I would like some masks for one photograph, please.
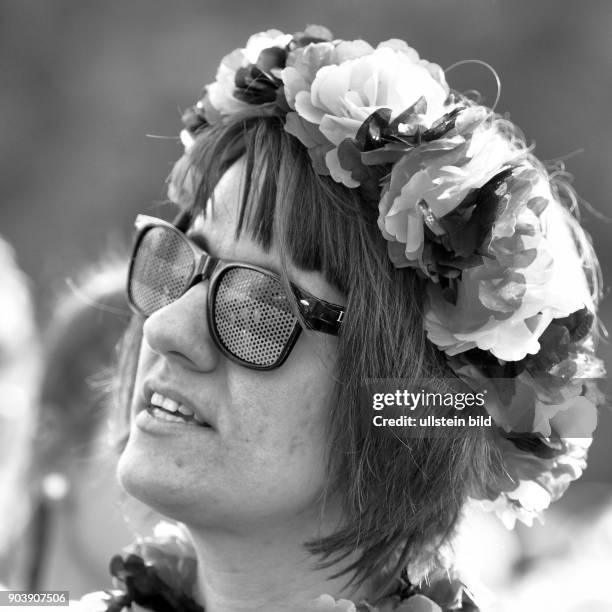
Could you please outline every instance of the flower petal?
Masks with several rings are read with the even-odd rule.
[[[356,120],[349,117],[337,117],[326,114],[321,120],[319,127],[320,132],[332,143],[337,146],[347,138],[354,139],[361,125],[361,121]]]
[[[330,172],[330,174],[335,181],[341,183],[350,188],[355,188],[359,186],[359,182],[354,180],[351,175],[351,172],[344,169],[341,165],[338,156],[338,152],[337,148],[334,148],[325,154],[325,162]]]

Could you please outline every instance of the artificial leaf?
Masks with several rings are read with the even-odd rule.
[[[257,65],[251,64],[249,66],[240,68],[236,71],[234,97],[249,104],[258,105],[274,102],[276,98],[276,91],[282,84],[281,80],[268,73],[263,71]]]
[[[361,152],[361,160],[364,165],[372,166],[373,165],[386,165],[393,164],[406,154],[411,148],[401,143],[388,143],[382,148]]]
[[[403,111],[393,120],[389,126],[389,130],[393,133],[398,132],[400,124],[409,124],[414,119],[415,115],[425,114],[427,110],[427,104],[425,96],[420,96],[417,101],[408,108]]]
[[[259,55],[256,63],[259,69],[266,73],[270,73],[273,69],[278,68],[280,69],[285,68],[287,57],[287,50],[279,47],[271,47],[263,50]]]
[[[478,189],[472,190],[454,210],[438,220],[446,232],[443,242],[447,249],[462,257],[468,257],[479,249],[498,215],[501,199],[506,192],[505,181],[511,174],[511,169],[506,169],[495,176]]]
[[[435,122],[432,127],[422,133],[422,141],[428,141],[435,140],[441,137],[455,127],[455,121],[459,112],[463,109],[459,108],[455,108]]]
[[[388,130],[392,109],[387,108],[380,108],[373,112],[363,123],[356,134],[355,141],[361,151],[367,151],[379,148],[384,144],[383,138]]]

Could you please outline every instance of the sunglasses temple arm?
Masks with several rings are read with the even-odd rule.
[[[296,291],[300,311],[302,315],[307,328],[312,330],[334,335],[339,333],[344,317],[344,308]]]

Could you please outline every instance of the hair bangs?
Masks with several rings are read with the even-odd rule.
[[[268,252],[273,246],[279,249],[284,268],[289,264],[304,270],[320,272],[327,281],[346,295],[351,285],[350,262],[355,260],[355,251],[364,249],[363,226],[376,226],[377,209],[365,210],[363,202],[355,192],[326,177],[317,174],[307,152],[285,129],[277,117],[241,119],[226,125],[205,128],[198,134],[194,148],[175,165],[169,180],[179,205],[195,214],[206,214],[209,200],[214,207],[214,189],[224,173],[242,157],[246,161],[235,238],[245,233]]]

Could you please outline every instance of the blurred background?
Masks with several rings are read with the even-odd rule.
[[[178,140],[181,110],[193,103],[202,86],[212,80],[221,56],[244,44],[251,33],[274,27],[291,33],[312,22],[327,25],[336,36],[348,39],[362,37],[372,43],[394,37],[405,39],[425,57],[445,68],[462,59],[481,59],[494,67],[503,83],[497,112],[508,113],[536,146],[536,152],[543,160],[564,160],[582,199],[582,222],[593,238],[602,265],[606,297],[602,309],[602,322],[612,329],[612,307],[609,288],[612,275],[612,138],[612,3],[608,0],[591,0],[581,3],[564,0],[333,0],[247,2],[234,0],[107,0],[100,2],[89,0],[0,0],[0,112],[0,161],[3,179],[0,184],[0,234],[14,247],[18,264],[29,278],[37,321],[45,327],[58,294],[66,290],[67,282],[106,251],[127,247],[134,217],[138,212],[159,213],[165,196],[164,180],[181,149]],[[592,450],[590,466],[581,484],[607,493],[612,482],[612,418],[605,412]],[[492,73],[475,64],[457,67],[448,74],[450,86],[461,91],[477,89],[491,105],[498,93]],[[612,349],[603,341],[601,351],[612,372]]]

